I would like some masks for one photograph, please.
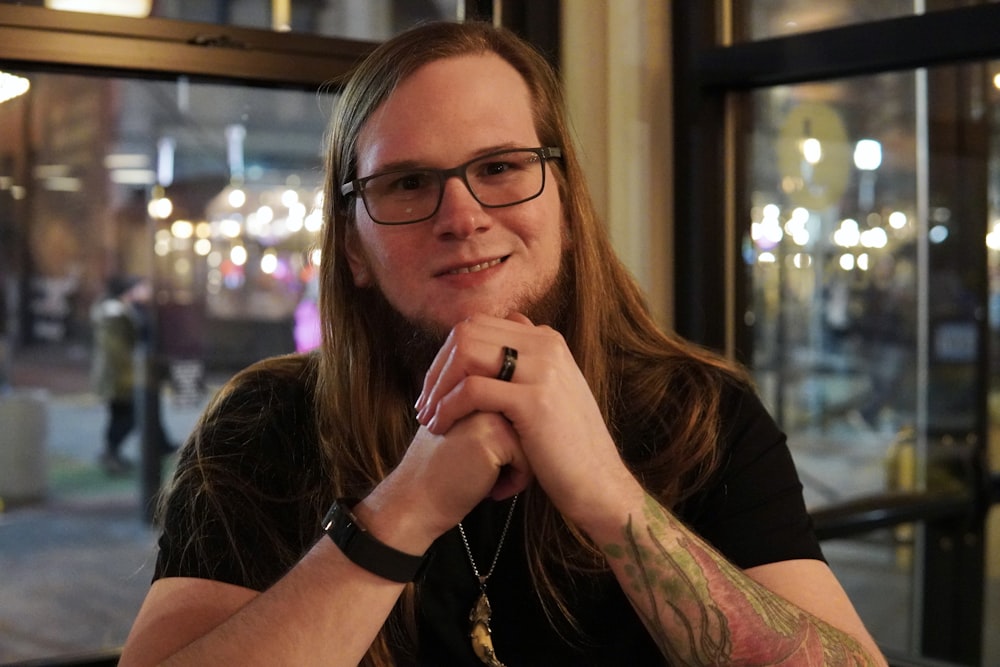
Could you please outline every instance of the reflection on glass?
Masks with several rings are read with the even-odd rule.
[[[106,460],[111,411],[90,372],[97,364],[98,323],[121,308],[105,300],[112,285],[152,284],[152,301],[129,309],[137,341],[136,380],[160,376],[125,395],[153,395],[167,440],[183,441],[212,391],[233,371],[261,357],[315,346],[317,323],[308,307],[315,299],[322,139],[333,98],[309,93],[178,81],[166,82],[11,71],[31,85],[24,94],[0,103],[0,444],[0,628],[0,664],[120,646],[148,588],[154,536],[139,507],[139,424],[123,436],[120,462]],[[161,459],[167,475],[174,458]]]
[[[44,5],[50,9],[140,17],[164,18],[278,31],[291,31],[325,36],[374,41],[381,41],[422,21],[435,20],[460,20],[459,10],[464,4],[455,0],[425,0],[418,2],[411,0],[216,0],[212,2],[200,0],[55,0],[45,0]],[[28,5],[42,5],[42,1],[0,0],[0,4]]]
[[[989,383],[990,404],[996,406],[998,355],[992,353],[992,372],[987,378],[980,335],[989,293],[991,350],[1000,342],[1000,222],[997,156],[1000,93],[992,87],[990,67],[976,65],[762,89],[749,98],[754,131],[747,137],[750,201],[742,257],[753,288],[745,320],[752,332],[754,373],[766,402],[787,433],[810,507],[818,508],[868,495],[914,490],[953,491],[972,486],[969,462],[980,454],[978,392]],[[877,639],[883,646],[905,653],[918,644],[910,619],[892,611],[919,606],[919,535],[910,525],[852,540],[829,542],[823,548]]]
[[[940,0],[932,2],[916,2],[912,0],[830,0],[823,2],[803,2],[799,0],[744,0],[733,3],[737,14],[735,25],[743,26],[744,34],[736,36],[738,41],[758,40],[875,21],[933,11],[952,9],[971,4],[965,0]],[[983,4],[996,0],[983,0],[974,4]]]
[[[912,457],[918,404],[916,399],[918,242],[922,227],[917,213],[914,74],[897,75],[769,89],[753,94],[754,131],[750,138],[752,206],[743,256],[753,284],[752,304],[747,316],[754,333],[754,372],[763,396],[787,432],[811,508],[891,489],[913,488],[918,483]],[[884,645],[906,648],[910,630],[896,614],[885,616],[872,608],[891,600],[900,610],[910,607],[911,546],[899,535],[889,535],[881,546],[827,543],[825,549],[875,634]],[[877,601],[863,593],[874,572],[881,589]]]

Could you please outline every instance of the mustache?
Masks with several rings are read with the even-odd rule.
[[[443,327],[435,323],[407,318],[388,300],[380,286],[376,283],[363,289],[367,328],[375,341],[373,349],[386,351],[385,368],[399,372],[399,378],[411,391],[419,392],[424,375],[450,333],[450,327]],[[572,262],[565,252],[554,280],[543,293],[529,296],[515,308],[536,324],[550,326],[565,335],[570,315],[572,284]]]

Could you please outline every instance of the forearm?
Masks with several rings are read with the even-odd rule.
[[[402,592],[405,586],[379,577],[352,563],[332,542],[324,537],[283,577],[262,594],[240,586],[198,578],[172,577],[157,580],[151,587],[126,642],[120,662],[123,667],[158,665],[357,665],[368,650]]]
[[[856,638],[810,614],[765,588],[726,560],[647,495],[642,511],[631,513],[621,531],[620,539],[601,544],[616,576],[663,653],[673,663],[691,665],[753,664],[882,665]]]

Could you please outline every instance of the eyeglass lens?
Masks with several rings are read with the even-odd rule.
[[[369,214],[375,221],[390,224],[400,224],[422,220],[433,216],[440,203],[446,178],[452,175],[459,176],[479,203],[488,207],[499,207],[513,205],[535,197],[540,194],[544,185],[543,161],[538,152],[531,150],[512,150],[483,157],[452,170],[414,169],[390,172],[365,179],[362,195]]]

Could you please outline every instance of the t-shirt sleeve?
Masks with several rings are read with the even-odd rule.
[[[707,489],[685,502],[683,516],[693,528],[733,563],[742,568],[795,559],[824,559],[803,499],[802,488],[784,433],[779,429],[758,398],[750,389],[731,392],[724,402],[722,432],[724,456]]]
[[[308,402],[301,386],[260,372],[246,375],[218,397],[203,416],[181,454],[168,496],[161,510],[162,527],[154,579],[177,576],[206,578],[264,591],[300,559],[319,534],[319,520],[308,489],[315,489],[320,472]]]

